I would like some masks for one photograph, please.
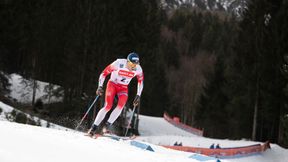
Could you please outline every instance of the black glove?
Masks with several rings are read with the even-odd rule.
[[[102,86],[99,86],[96,91],[96,95],[102,96],[100,95],[102,95],[104,91]]]
[[[136,106],[140,103],[140,96],[138,95],[136,95],[134,101],[133,100],[133,105]]]

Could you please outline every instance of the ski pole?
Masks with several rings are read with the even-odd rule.
[[[127,134],[128,133],[129,127],[131,123],[132,119],[133,118],[135,109],[137,105],[133,107],[132,114],[129,121],[125,134],[125,138]]]
[[[87,115],[92,107],[98,99],[99,97],[99,96],[98,94],[90,106],[85,114],[82,118],[80,122],[75,129],[76,130],[77,130],[79,126],[80,126]]]

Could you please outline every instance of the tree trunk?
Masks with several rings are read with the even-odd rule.
[[[252,140],[255,141],[256,139],[257,123],[258,110],[259,94],[259,76],[257,76],[256,89],[256,93],[255,100],[254,109],[253,124],[252,136]]]
[[[83,64],[82,64],[80,72],[81,72],[80,77],[80,87],[79,92],[81,96],[82,91],[83,93],[84,87],[84,83],[86,67],[88,51],[89,35],[90,28],[91,14],[91,7],[92,5],[90,0],[88,0],[88,4],[87,19],[85,30],[84,41],[83,59]]]
[[[33,61],[32,65],[33,67],[33,73],[32,77],[33,81],[33,86],[32,101],[32,106],[34,106],[35,102],[36,93],[37,87],[37,83],[35,78],[36,76],[35,72],[36,74],[36,68],[35,70],[36,66],[36,58],[34,58]]]
[[[36,93],[37,87],[37,83],[35,79],[33,79],[33,89],[32,102],[33,107],[35,103]]]

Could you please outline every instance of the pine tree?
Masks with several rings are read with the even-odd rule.
[[[239,121],[245,119],[251,123],[245,126],[245,131],[251,131],[251,138],[254,140],[277,140],[279,120],[279,111],[283,105],[283,95],[282,91],[284,82],[283,78],[280,74],[281,56],[282,54],[274,52],[279,38],[273,36],[273,32],[271,32],[271,27],[279,22],[274,22],[272,17],[275,17],[280,6],[279,1],[260,1],[256,0],[249,3],[248,8],[244,13],[240,26],[239,36],[236,51],[237,55],[234,59],[234,63],[233,67],[235,71],[231,78],[230,86],[234,88],[228,93],[231,97],[228,107],[235,110],[241,107],[243,116],[239,116]],[[244,122],[240,124],[244,127]]]

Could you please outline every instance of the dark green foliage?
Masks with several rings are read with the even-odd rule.
[[[205,2],[201,0],[195,0],[195,4],[197,4],[197,6],[201,9],[205,10],[206,8]]]
[[[26,124],[38,126],[40,126],[40,123],[38,123],[32,119],[28,118],[27,117],[27,121]]]
[[[10,92],[9,88],[10,84],[8,80],[8,79],[4,73],[0,71],[0,99],[1,97],[1,96],[6,94]],[[1,70],[1,65],[0,68]]]
[[[17,113],[17,112],[18,111],[14,110],[10,113],[10,117],[12,118],[9,118],[13,120],[11,121],[14,121],[16,117]]]
[[[10,113],[9,113],[4,114],[6,115],[6,119],[10,121],[19,123],[32,125],[39,126],[41,125],[40,121],[36,122],[35,120],[34,122],[34,119],[30,117],[26,114],[24,113],[13,109]],[[0,110],[2,110],[1,107]]]
[[[186,76],[177,82],[169,82],[167,87],[177,87],[170,92],[170,98],[174,99],[169,105],[171,113],[182,117],[187,119],[188,123],[197,127],[201,127],[206,129],[207,133],[206,135],[218,137],[229,136],[223,132],[217,131],[226,127],[229,122],[225,120],[226,116],[228,110],[223,110],[228,99],[223,89],[222,88],[226,83],[224,74],[226,66],[226,57],[231,54],[234,37],[233,37],[236,33],[236,24],[235,20],[224,13],[203,12],[196,9],[185,9],[175,11],[168,23],[168,29],[173,32],[175,32],[173,39],[166,32],[164,36],[168,35],[168,39],[163,41],[162,49],[164,53],[165,62],[168,67],[166,72],[168,76],[175,70],[180,74],[182,73]],[[184,61],[180,62],[179,58],[184,58],[188,56],[193,60],[191,63],[190,70],[184,71],[181,67]],[[187,98],[191,101],[195,100],[193,105],[189,105],[186,101],[186,108],[181,108],[181,101],[183,98]],[[181,86],[185,84],[187,86],[183,89],[189,89],[190,93],[181,93],[180,97],[175,97],[178,92],[182,90]],[[183,113],[185,117],[181,116],[181,112]],[[217,118],[217,122],[212,122]],[[200,56],[201,61],[197,60]],[[193,122],[193,117],[195,117],[195,121]],[[179,79],[179,76],[174,77]],[[191,74],[193,77],[189,77]]]
[[[280,139],[279,140],[280,143],[287,148],[288,146],[288,117],[287,115],[285,116],[282,118],[281,117],[281,122],[282,130],[281,130],[283,134],[282,134]]]
[[[27,115],[26,115],[22,113],[16,113],[15,118],[15,120],[14,121],[18,123],[22,123],[26,124],[28,122]]]
[[[279,127],[280,116],[287,114],[287,110],[283,108],[286,102],[287,98],[283,92],[285,85],[285,76],[287,77],[283,63],[283,57],[287,52],[287,45],[283,45],[287,42],[286,18],[284,21],[285,14],[287,17],[287,4],[280,1],[251,1],[240,22],[233,17],[217,13],[201,12],[201,11],[185,9],[177,10],[171,17],[168,22],[168,29],[177,33],[177,36],[172,37],[165,33],[168,39],[164,41],[162,50],[170,49],[173,53],[163,57],[169,67],[179,68],[173,64],[180,61],[170,61],[170,57],[182,57],[181,55],[195,56],[200,51],[206,51],[217,56],[217,62],[213,74],[207,76],[208,80],[208,84],[204,87],[204,92],[198,105],[195,126],[205,127],[206,135],[216,137],[251,138],[253,126],[254,111],[257,109],[256,123],[256,140],[277,140],[278,130],[283,128]],[[170,103],[171,111],[177,113],[177,107],[179,107],[179,103]],[[170,47],[172,43],[176,45],[176,50]],[[187,114],[190,111],[186,109]]]
[[[25,77],[48,82],[59,85],[64,88],[64,102],[69,105],[76,105],[72,102],[78,102],[80,97],[83,92],[94,95],[99,75],[103,69],[117,58],[125,58],[129,52],[135,51],[140,54],[141,62],[145,73],[152,73],[152,70],[162,68],[153,61],[157,58],[161,12],[156,1],[129,0],[113,1],[112,0],[94,1],[90,0],[86,1],[75,0],[69,1],[33,1],[26,2],[21,0],[19,1],[12,1],[4,6],[0,13],[1,18],[4,31],[0,33],[2,45],[0,49],[2,59],[8,61],[3,63],[8,72],[13,72],[20,73]],[[159,107],[166,99],[162,96],[150,92],[150,94],[146,94],[149,98],[145,104],[150,105],[146,110],[150,111],[154,109],[151,103],[159,103],[154,106]],[[145,87],[154,87],[153,80],[160,79],[163,84],[164,78],[156,78],[156,73],[152,75],[147,75],[147,80],[145,80]],[[159,115],[163,110],[159,109]]]
[[[280,112],[285,103],[283,91],[285,84],[284,79],[280,72],[283,60],[283,52],[275,49],[280,49],[279,37],[274,35],[275,32],[280,30],[273,28],[283,23],[279,21],[277,23],[277,13],[281,7],[278,1],[259,1],[255,0],[248,4],[248,10],[244,12],[243,19],[240,24],[239,36],[236,43],[235,49],[236,55],[232,57],[231,71],[227,74],[228,81],[227,93],[230,99],[227,108],[242,114],[235,117],[238,121],[243,120],[236,127],[247,132],[251,131],[251,138],[255,138],[263,141],[268,139],[272,141],[277,141],[278,135]],[[252,134],[254,125],[255,129],[255,137]],[[254,113],[256,109],[258,113]],[[254,117],[255,122],[252,121]]]
[[[196,124],[198,127],[205,128],[206,137],[207,136],[221,138],[226,138],[231,137],[231,133],[229,131],[231,130],[225,131],[218,131],[227,129],[227,127],[230,127],[230,120],[226,120],[230,118],[231,114],[231,113],[228,112],[230,111],[225,109],[226,104],[228,99],[224,92],[222,88],[225,83],[226,83],[225,79],[223,75],[223,62],[219,61],[218,60],[215,67],[215,71],[214,75],[210,76],[210,77],[208,85],[205,89],[205,94],[201,96],[201,99],[197,111],[198,109],[196,116]],[[234,134],[233,138],[238,137]]]
[[[180,59],[176,46],[175,47],[175,43],[176,45],[175,40],[172,40],[171,42],[167,40],[162,40],[164,41],[160,43],[160,49],[161,51],[159,53],[163,54],[163,59],[165,63],[166,66],[171,67],[179,68],[179,60],[180,62],[179,57]]]
[[[273,20],[276,21],[272,24],[272,28],[271,30],[273,34],[273,36],[271,42],[274,42],[276,46],[274,50],[277,51],[278,54],[280,58],[277,58],[282,61],[280,62],[279,63],[278,67],[282,66],[281,71],[282,75],[285,79],[285,85],[282,91],[285,94],[277,97],[281,98],[283,103],[280,108],[279,113],[280,119],[279,128],[278,143],[282,144],[283,146],[288,147],[288,122],[287,118],[288,110],[287,104],[288,98],[288,88],[287,90],[288,84],[287,85],[288,75],[287,67],[288,63],[288,48],[287,44],[288,40],[288,30],[287,32],[288,22],[287,18],[288,12],[288,2],[284,1],[283,3],[282,1],[281,7],[278,11],[275,19]]]
[[[30,118],[25,114],[21,112],[18,112],[14,110],[7,116],[5,117],[10,121],[16,122],[19,123],[34,125],[39,125],[41,124],[37,124],[34,120]]]

